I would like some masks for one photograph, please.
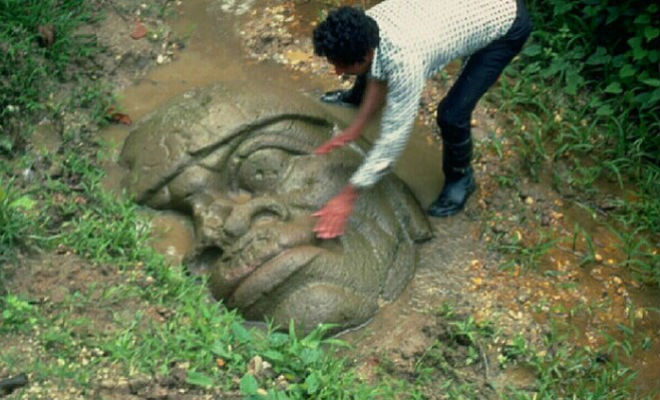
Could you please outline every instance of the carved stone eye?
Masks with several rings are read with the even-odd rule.
[[[237,174],[238,183],[240,188],[252,193],[256,193],[273,192],[288,168],[290,159],[292,155],[284,150],[273,148],[268,148],[257,151],[251,154],[242,162]]]

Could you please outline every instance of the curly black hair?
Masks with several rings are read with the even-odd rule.
[[[348,6],[343,6],[330,12],[325,20],[314,29],[313,36],[314,51],[316,55],[327,57],[332,62],[349,65],[364,61],[368,51],[377,47],[380,41],[378,25],[374,19],[365,14],[364,10]]]

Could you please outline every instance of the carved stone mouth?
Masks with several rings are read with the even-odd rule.
[[[249,280],[251,276],[263,268],[268,267],[264,274],[273,274],[279,270],[287,276],[294,272],[290,269],[294,263],[303,261],[296,254],[296,250],[304,249],[303,254],[309,253],[308,247],[317,248],[309,245],[315,241],[312,229],[313,224],[306,218],[299,223],[288,223],[284,231],[268,229],[251,234],[250,237],[239,240],[234,249],[224,252],[221,261],[211,266],[211,288],[214,296],[219,299],[235,299],[234,293],[241,286],[244,280]],[[294,256],[296,262],[286,259]],[[261,281],[256,278],[251,285]],[[278,275],[272,279],[279,279]],[[287,277],[283,277],[280,282],[284,280]]]
[[[187,262],[189,272],[193,275],[199,276],[208,274],[211,270],[214,263],[219,259],[221,259],[224,252],[219,246],[210,246],[203,249],[200,253],[193,255],[188,254],[184,260]]]
[[[324,250],[320,248],[312,246],[299,246],[284,251],[263,264],[243,280],[234,291],[229,302],[230,306],[240,304],[242,308],[247,308],[263,297],[266,296],[275,289],[297,271],[310,263]]]

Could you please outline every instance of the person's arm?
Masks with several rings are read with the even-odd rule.
[[[376,114],[383,108],[387,92],[387,82],[369,79],[367,85],[362,101],[357,114],[350,126],[340,134],[331,139],[314,151],[317,154],[327,154],[333,150],[359,138],[364,130],[373,119]]]
[[[419,108],[419,102],[425,83],[422,63],[408,63],[397,68],[388,81],[388,87],[386,101],[386,107],[381,122],[380,136],[374,143],[361,165],[351,178],[350,182],[356,189],[365,188],[373,185],[391,170],[407,145]]]
[[[369,80],[360,108],[354,120],[346,130],[317,149],[315,154],[324,154],[357,139],[378,112],[382,109],[387,93],[387,85],[385,81]],[[343,191],[332,199],[321,209],[313,215],[320,218],[313,229],[319,239],[329,239],[342,235],[345,231],[348,220],[354,208],[354,204],[359,196],[359,190],[349,183]]]
[[[315,214],[319,219],[314,228],[318,238],[325,239],[334,238],[343,234],[361,189],[375,184],[396,162],[406,146],[419,106],[419,99],[425,83],[424,75],[421,68],[408,67],[399,69],[399,74],[385,86],[386,100],[386,108],[381,123],[381,135],[369,152],[365,160],[355,174],[351,177],[350,182],[342,192],[331,200],[320,210]],[[363,116],[366,120],[360,121],[355,121],[356,128],[364,128],[363,122],[374,116],[368,114],[369,105]]]
[[[354,205],[359,195],[358,191],[353,185],[348,184],[342,192],[333,198],[321,209],[312,215],[319,218],[313,230],[318,238],[323,239],[330,239],[342,235],[345,231],[349,218],[354,208]]]

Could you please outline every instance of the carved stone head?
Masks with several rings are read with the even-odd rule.
[[[281,326],[287,326],[291,318],[305,332],[322,323],[337,323],[342,329],[360,325],[376,313],[380,302],[394,300],[412,277],[416,260],[414,242],[430,238],[429,226],[417,203],[403,184],[395,176],[388,176],[360,197],[345,234],[336,240],[318,240],[312,231],[316,219],[310,216],[342,189],[363,158],[359,145],[352,145],[323,156],[314,155],[312,151],[330,137],[337,122],[320,104],[297,93],[261,84],[240,82],[223,84],[189,92],[153,113],[138,124],[126,141],[121,156],[122,163],[129,169],[123,185],[139,202],[154,208],[175,210],[192,218],[195,229],[195,249],[186,257],[191,266],[200,268],[209,274],[212,294],[230,307],[238,308],[248,321],[270,319]]]

